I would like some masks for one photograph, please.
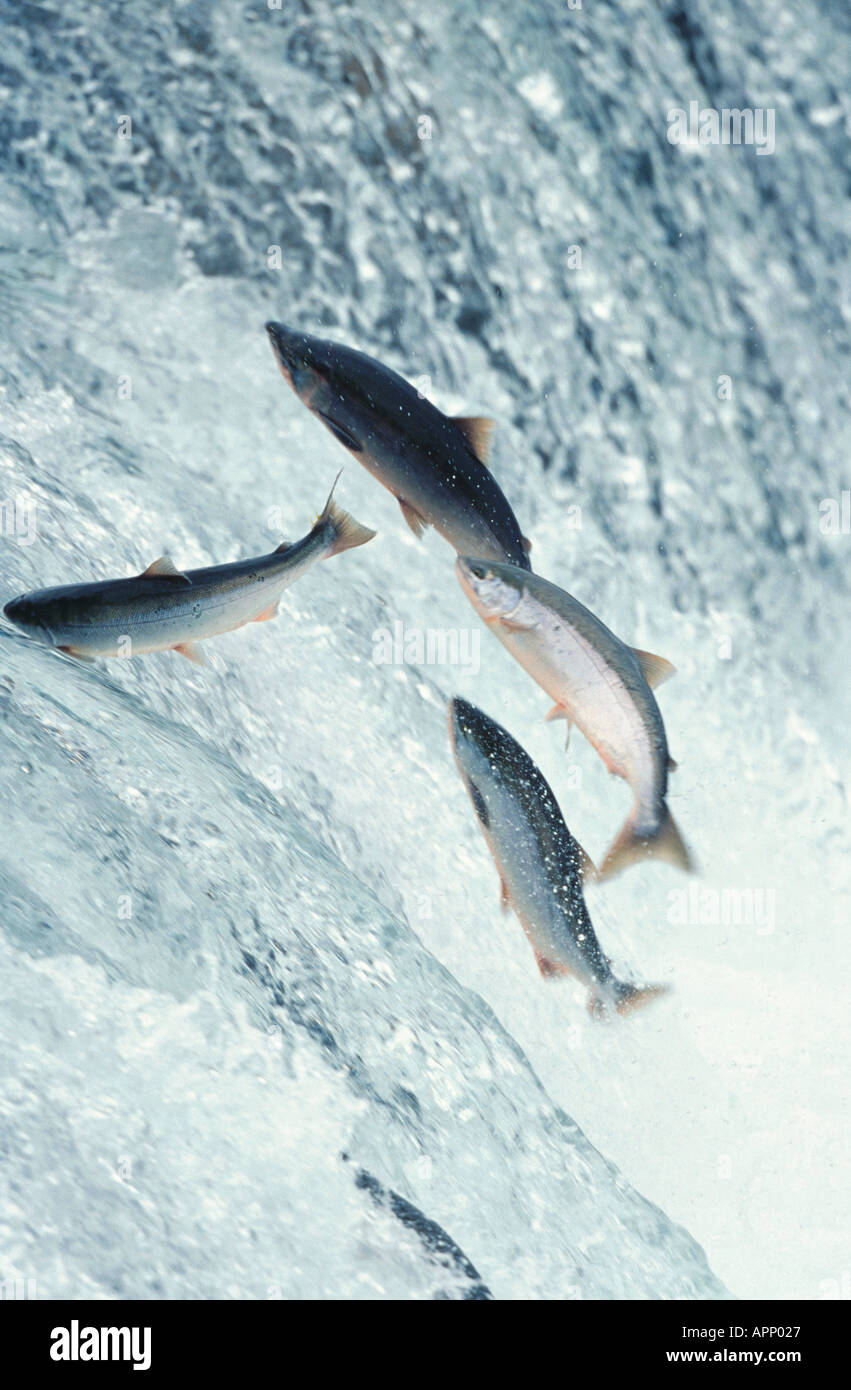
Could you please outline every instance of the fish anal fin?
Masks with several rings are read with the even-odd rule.
[[[200,645],[192,641],[187,641],[175,645],[174,650],[195,664],[206,667],[209,663]]]
[[[280,554],[290,549],[293,543],[288,540],[283,540],[275,549],[273,553]]]
[[[146,570],[142,572],[139,578],[154,578],[174,581],[186,585],[192,584],[187,575],[177,570],[169,556],[161,556],[151,563]]]
[[[679,764],[669,754],[667,761],[667,768],[670,772],[674,771],[678,768]]]
[[[252,621],[257,622],[263,622],[272,620],[277,616],[278,610],[278,600],[276,600],[255,617]]]
[[[429,523],[421,516],[419,512],[402,498],[398,498],[399,504],[404,518],[414,535],[419,539],[427,528]]]
[[[633,653],[639,661],[644,677],[648,685],[653,690],[676,673],[676,668],[663,657],[633,647]]]
[[[492,435],[494,428],[494,421],[486,417],[451,417],[453,423],[465,437],[473,452],[481,462],[486,463],[489,455]]]
[[[537,964],[543,978],[547,980],[566,977],[574,973],[567,966],[553,961],[533,947]]]

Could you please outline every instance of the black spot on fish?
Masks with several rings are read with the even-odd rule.
[[[485,828],[489,827],[489,817],[486,805],[482,796],[477,786],[472,780],[468,778],[467,783],[470,795],[476,812],[482,824]]]
[[[352,436],[341,427],[334,422],[325,412],[318,411],[318,413],[326,425],[332,433],[345,447],[354,452],[362,452],[362,445]]]

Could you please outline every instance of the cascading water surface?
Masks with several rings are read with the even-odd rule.
[[[210,672],[170,655],[81,666],[0,625],[2,827],[0,966],[0,1280],[33,1279],[41,1297],[623,1297],[824,1296],[843,1281],[844,896],[848,843],[840,634],[848,600],[849,537],[823,523],[848,481],[847,82],[849,15],[839,3],[796,18],[787,3],[545,4],[303,0],[299,3],[0,3],[0,465],[2,600],[34,587],[136,573],[164,552],[185,568],[248,556],[305,533],[340,465],[339,502],[380,534],[370,545],[320,565],[284,595],[278,619],[210,642]],[[413,539],[391,499],[302,408],[277,373],[262,326],[270,316],[367,350],[402,372],[447,411],[497,419],[492,467],[532,542],[534,567],[585,602],[624,639],[670,658],[679,672],[659,697],[676,760],[670,805],[702,868],[694,886],[668,866],[641,865],[587,896],[599,937],[622,974],[672,984],[671,996],[617,1027],[591,1023],[581,987],[542,983],[516,920],[499,914],[498,884],[449,753],[445,702],[458,692],[505,725],[542,767],[578,840],[598,859],[622,822],[630,797],[579,736],[543,722],[548,701],[472,616],[440,538]],[[689,104],[776,109],[776,150],[669,144],[666,113]],[[379,632],[463,631],[467,664],[377,662]]]

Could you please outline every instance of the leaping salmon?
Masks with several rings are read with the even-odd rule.
[[[458,768],[470,796],[485,839],[499,872],[503,911],[513,907],[532,946],[541,974],[547,980],[573,975],[590,989],[588,1007],[592,1017],[604,1017],[613,1009],[623,1016],[667,991],[665,986],[638,987],[617,979],[597,940],[583,896],[583,880],[594,873],[593,866],[567,827],[549,785],[524,749],[502,728],[479,709],[458,697],[449,704],[450,737]]]
[[[460,556],[455,564],[459,580],[472,605],[502,643],[555,702],[546,718],[562,718],[577,726],[600,755],[610,772],[627,780],[636,798],[627,821],[604,859],[597,876],[603,880],[644,857],[662,858],[688,871],[694,867],[666,803],[669,770],[676,766],[669,754],[663,720],[652,690],[675,671],[663,658],[628,647],[582,604],[550,582],[513,566]]]
[[[374,477],[398,499],[405,521],[417,537],[431,524],[458,552],[512,563],[527,571],[529,542],[523,537],[513,511],[486,464],[492,420],[446,417],[401,376],[371,356],[336,343],[293,330],[279,322],[268,322],[266,327],[279,368],[299,398]]]
[[[268,555],[180,573],[166,556],[154,561],[142,574],[129,578],[57,587],[29,592],[6,604],[3,611],[8,619],[33,638],[80,659],[142,654],[162,650],[174,650],[197,664],[207,664],[199,642],[251,623],[273,619],[281,593],[318,561],[368,542],[375,535],[335,504],[332,490],[324,509],[307,535],[293,544],[284,542]]]

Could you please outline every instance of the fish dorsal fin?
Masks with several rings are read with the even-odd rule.
[[[289,549],[293,543],[287,540],[283,540],[275,549],[273,553],[278,554],[283,553]]]
[[[192,583],[186,575],[178,571],[169,557],[161,556],[153,562],[139,577],[144,578],[156,578],[176,581],[186,585]]]
[[[451,417],[453,423],[465,437],[473,452],[481,462],[486,463],[490,451],[491,439],[494,428],[494,421],[486,417]]]
[[[596,868],[590,857],[577,842],[576,847],[578,854],[578,872],[583,885],[595,879],[597,872]]]
[[[647,684],[653,689],[657,687],[676,673],[676,668],[663,657],[638,649],[633,648],[633,653],[637,657]]]

